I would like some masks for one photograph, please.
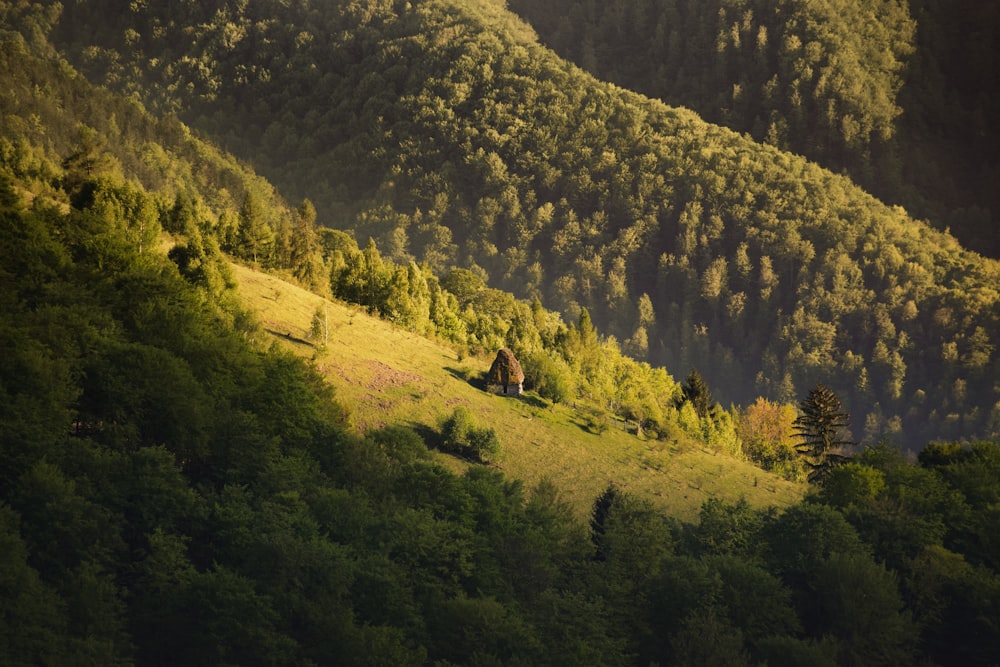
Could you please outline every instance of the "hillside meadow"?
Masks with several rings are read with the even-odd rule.
[[[280,345],[312,359],[349,408],[353,425],[361,431],[393,424],[409,425],[421,434],[437,430],[444,419],[458,406],[469,408],[478,424],[496,428],[505,452],[497,467],[511,478],[522,480],[529,489],[545,477],[552,481],[581,518],[588,516],[595,499],[610,482],[651,501],[668,514],[683,520],[695,520],[703,503],[711,497],[734,503],[744,497],[754,508],[785,507],[801,500],[807,485],[782,479],[747,462],[717,453],[682,435],[673,441],[649,440],[625,430],[621,421],[599,435],[588,430],[583,416],[570,405],[552,404],[529,392],[521,399],[496,396],[478,387],[478,379],[488,368],[492,358],[460,357],[454,350],[369,315],[357,307],[327,300],[274,276],[233,264],[233,269],[245,304],[258,314],[265,333]],[[313,316],[324,307],[328,318],[329,340],[325,350],[317,348],[309,335]],[[469,464],[439,452],[437,459],[457,473]]]
[[[373,237],[381,255],[400,266],[416,260],[440,277],[457,267],[473,271],[488,284],[576,321],[584,309],[602,334],[615,337],[627,355],[682,377],[696,368],[723,403],[751,404],[758,396],[795,405],[820,382],[836,392],[852,416],[852,439],[872,443],[886,439],[914,453],[931,440],[993,439],[1000,435],[1000,357],[996,354],[1000,324],[1000,264],[971,251],[943,229],[951,222],[989,234],[989,211],[942,193],[941,204],[919,206],[920,196],[887,198],[847,174],[867,170],[891,181],[902,168],[882,163],[937,164],[921,150],[890,151],[883,139],[900,115],[901,71],[915,26],[894,3],[884,3],[883,24],[871,24],[863,2],[788,3],[780,16],[765,16],[758,2],[725,3],[729,19],[692,5],[693,23],[673,22],[693,50],[670,60],[706,89],[672,106],[597,78],[541,44],[530,26],[496,0],[403,2],[250,2],[218,11],[195,4],[133,4],[127,12],[97,1],[43,4],[54,46],[86,76],[176,117],[250,164],[292,202],[311,200],[315,225],[345,231],[362,247]],[[310,251],[286,253],[302,236],[259,187],[235,192],[241,212],[220,225],[220,248],[233,256],[324,282]],[[728,128],[707,122],[701,106],[719,107],[716,89],[733,96],[735,82],[744,89],[749,107]],[[997,182],[988,160],[961,184]],[[923,168],[903,190],[946,180]],[[928,225],[915,211],[943,208],[955,213]],[[770,41],[744,55],[731,41],[750,46],[763,28]],[[768,104],[749,104],[762,89],[774,93]],[[744,83],[740,62],[761,65]],[[585,44],[589,35],[583,17],[573,25]],[[851,23],[885,29],[860,36]],[[716,38],[739,19],[735,37]],[[642,66],[654,51],[639,49]],[[883,146],[885,160],[869,161]],[[611,16],[594,26],[616,25]]]

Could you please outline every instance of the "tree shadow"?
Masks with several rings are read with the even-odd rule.
[[[519,399],[523,402],[534,408],[542,409],[550,407],[550,405],[547,401],[536,395],[520,394]]]
[[[311,347],[316,347],[313,343],[307,340],[294,336],[288,331],[280,331],[269,328],[265,328],[266,332],[277,338],[287,340],[296,344]]]
[[[412,421],[405,422],[406,427],[415,432],[424,442],[429,449],[435,449],[440,451],[442,442],[440,433],[435,429],[425,424]]]
[[[445,367],[444,369],[455,378],[467,383],[471,386],[482,391],[487,391],[487,386],[484,374],[478,374],[474,377],[470,378],[465,371],[451,367]]]

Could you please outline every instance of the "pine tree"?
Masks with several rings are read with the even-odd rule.
[[[595,501],[592,509],[590,523],[591,539],[595,547],[595,560],[602,561],[607,559],[609,549],[604,538],[606,531],[606,524],[612,508],[619,495],[619,488],[612,481]]]
[[[327,278],[328,271],[324,268],[319,237],[316,228],[316,210],[310,199],[304,199],[296,211],[295,220],[291,241],[291,268],[296,279],[303,285],[314,291],[321,291],[324,287],[323,283]]]
[[[329,319],[325,302],[324,305],[317,307],[312,319],[310,330],[310,336],[317,350],[325,351],[328,345],[329,339]]]
[[[809,481],[815,481],[824,477],[834,465],[844,461],[847,457],[837,452],[838,449],[856,444],[844,437],[849,424],[849,415],[843,411],[840,399],[833,391],[819,383],[800,404],[801,415],[794,421],[794,428],[801,441],[795,448],[810,470],[808,477]]]
[[[710,415],[714,407],[714,402],[707,384],[696,369],[692,369],[685,382],[682,388],[683,395],[682,402],[690,402],[699,416],[699,417],[704,418]]]

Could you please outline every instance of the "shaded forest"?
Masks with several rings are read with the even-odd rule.
[[[451,423],[440,434],[419,434],[395,424],[360,435],[349,428],[350,412],[308,363],[274,347],[234,297],[226,254],[280,272],[318,291],[339,291],[391,320],[469,346],[526,340],[535,331],[545,352],[576,344],[572,359],[614,359],[613,338],[600,335],[583,307],[573,323],[486,285],[483,268],[446,266],[440,280],[429,263],[384,261],[376,245],[315,227],[318,213],[307,200],[291,207],[267,181],[171,116],[155,117],[135,101],[91,86],[44,38],[55,13],[1,4],[0,48],[0,259],[0,661],[4,664],[406,665],[896,664],[989,665],[1000,651],[1000,553],[995,528],[1000,497],[1000,446],[989,442],[931,444],[910,462],[891,446],[867,447],[846,464],[832,468],[806,501],[781,513],[709,500],[696,523],[678,523],[613,483],[595,500],[589,523],[575,519],[550,483],[527,489],[486,465],[457,476],[433,462],[428,446],[458,446],[482,425]],[[693,374],[681,388],[661,369],[622,359],[621,367],[649,375],[661,407],[679,400],[705,426],[726,421]],[[923,289],[940,296],[965,284],[984,291],[977,258],[943,242],[939,255],[954,260],[948,289],[928,279]],[[895,238],[948,240],[920,227],[911,238],[899,212]],[[585,383],[587,374],[559,368],[555,374]],[[954,317],[972,317],[956,302]]]
[[[1000,13],[992,3],[968,2],[946,3],[929,0],[862,2],[854,0],[814,2],[737,1],[703,2],[644,0],[604,3],[564,0],[547,4],[513,0],[510,7],[530,21],[546,44],[602,79],[697,111],[703,118],[750,134],[754,139],[808,156],[834,171],[844,171],[869,191],[941,229],[950,228],[964,246],[992,257],[1000,256],[998,136],[1000,81],[996,75]]]
[[[0,653],[5,664],[422,664],[646,664],[651,660],[689,664],[757,664],[762,661],[820,664],[902,664],[920,657],[945,664],[988,664],[996,650],[1000,558],[993,540],[1000,452],[995,444],[932,446],[912,465],[890,449],[873,448],[831,473],[814,498],[781,514],[713,501],[705,503],[698,524],[680,524],[612,485],[596,500],[590,525],[579,525],[549,484],[528,490],[479,465],[459,477],[432,463],[422,437],[397,425],[355,436],[345,428],[346,411],[307,364],[275,349],[261,350],[252,319],[148,244],[171,217],[153,195],[98,168],[85,175],[67,166],[47,165],[59,184],[27,205],[18,193],[38,186],[6,175],[0,181],[3,283],[0,451],[1,614]]]

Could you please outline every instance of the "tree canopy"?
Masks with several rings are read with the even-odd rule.
[[[810,468],[809,478],[811,481],[826,476],[834,464],[847,458],[840,450],[854,444],[849,438],[847,431],[850,424],[848,414],[842,410],[841,401],[833,391],[822,385],[816,385],[800,403],[801,414],[792,423],[800,442],[795,449],[805,456],[806,465]]]

